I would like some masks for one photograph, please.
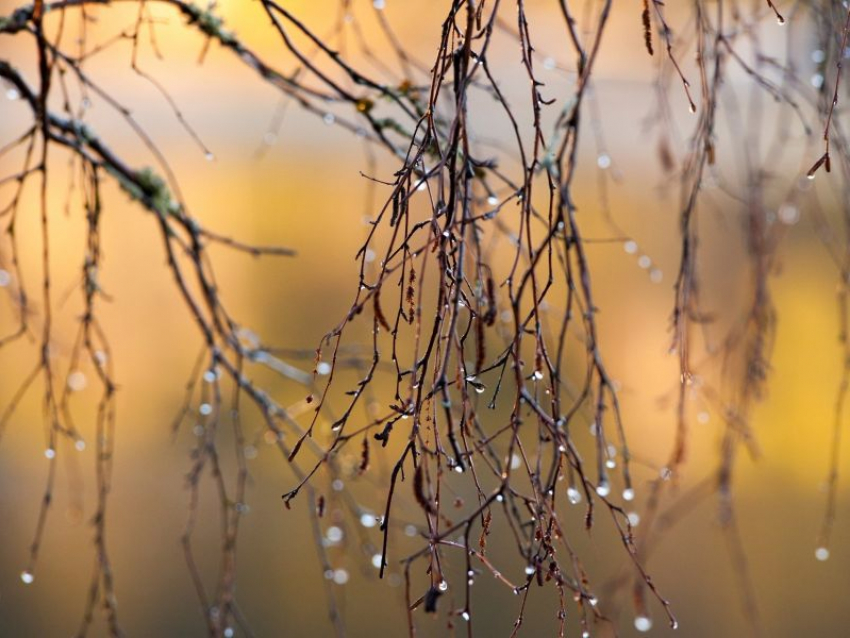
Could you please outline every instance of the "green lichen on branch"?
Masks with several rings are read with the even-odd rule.
[[[183,8],[184,12],[189,16],[189,24],[196,23],[201,30],[210,37],[216,39],[225,45],[230,46],[236,45],[237,41],[233,33],[223,28],[224,22],[222,18],[212,13],[212,10],[205,10],[191,3],[187,3]]]
[[[146,207],[164,217],[177,214],[180,208],[178,203],[174,200],[164,180],[153,169],[146,167],[136,171],[132,179],[123,173],[107,166],[107,170],[117,181],[122,190],[128,194],[132,200],[140,202]]]

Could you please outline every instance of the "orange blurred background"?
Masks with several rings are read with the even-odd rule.
[[[356,252],[365,238],[367,218],[382,201],[359,171],[389,179],[396,165],[378,150],[373,166],[360,139],[290,105],[278,131],[272,127],[282,98],[228,52],[213,45],[199,66],[204,41],[166,6],[152,4],[162,60],[143,42],[140,51],[141,66],[163,85],[216,158],[210,162],[179,124],[157,90],[130,70],[130,43],[122,43],[88,61],[88,73],[130,109],[171,161],[191,212],[211,228],[249,243],[286,245],[298,256],[257,260],[219,248],[213,252],[222,297],[235,314],[267,342],[310,352],[348,310],[357,280]],[[838,275],[802,204],[800,222],[789,225],[780,250],[782,273],[770,281],[779,320],[767,398],[752,416],[763,454],[756,462],[742,454],[735,483],[739,523],[765,636],[845,636],[850,625],[850,487],[843,481],[830,561],[816,562],[813,551],[824,504],[833,408],[841,367],[835,294]],[[116,460],[108,530],[122,624],[131,636],[201,636],[206,628],[179,545],[187,511],[185,481],[193,435],[190,423],[173,440],[170,427],[202,342],[167,271],[156,224],[151,216],[109,183],[103,225],[103,288],[115,299],[98,310],[112,345],[119,390]],[[679,257],[678,190],[658,164],[654,137],[642,125],[653,104],[654,60],[644,52],[637,8],[620,6],[614,11],[596,73],[594,102],[600,134],[586,136],[575,195],[586,238],[611,238],[613,230],[603,221],[600,185],[603,181],[614,220],[662,274],[655,283],[618,238],[589,247],[604,350],[612,374],[620,383],[624,418],[636,460],[637,513],[647,490],[669,456],[675,425],[673,405],[663,399],[677,388],[678,362],[668,353],[672,287]],[[94,510],[94,452],[63,442],[59,452],[60,478],[35,578],[29,587],[21,582],[46,477],[45,430],[39,386],[28,393],[0,439],[0,636],[68,636],[80,622],[94,556],[89,519]],[[303,500],[284,510],[279,496],[293,486],[293,477],[272,446],[264,444],[259,418],[244,424],[257,442],[240,542],[238,600],[256,636],[332,636],[323,581]],[[750,636],[715,497],[707,497],[670,531],[647,567],[680,621],[678,635],[687,637]],[[379,545],[379,531],[345,520],[343,542],[329,550],[335,566],[350,573],[348,583],[335,585],[351,636],[404,635],[406,623],[398,569],[379,582],[362,538]],[[719,189],[707,193],[700,258],[708,302],[721,314],[732,311],[747,289],[739,207]],[[85,220],[76,204],[66,216],[68,159],[56,154],[49,195],[55,302],[77,283],[85,244]],[[568,528],[600,593],[600,603],[622,635],[636,635],[628,594],[607,608],[603,585],[628,562],[607,520],[586,535],[578,509]],[[562,103],[569,94],[571,61],[555,2],[528,2],[537,51],[558,61],[547,73],[547,90]],[[446,3],[387,0],[386,12],[401,41],[429,63]],[[226,0],[216,10],[241,39],[283,71],[295,68],[258,4]],[[690,453],[679,488],[684,493],[716,468],[722,424],[709,406],[695,405]],[[475,635],[509,635],[519,602],[511,591],[483,576],[475,586]],[[133,166],[152,164],[149,153],[102,100],[93,99],[86,121]],[[18,234],[30,287],[35,291],[40,277],[40,236],[36,188],[26,190]],[[37,358],[37,343],[22,341],[0,351],[0,408],[4,408]],[[218,556],[218,516],[213,485],[206,481],[197,543],[203,575],[214,583]],[[136,9],[120,3],[92,10],[89,40],[96,43],[133,24]],[[549,590],[531,598],[521,636],[555,635],[555,596]],[[509,101],[524,105],[528,85],[510,42],[494,53]],[[807,156],[803,133],[794,133],[771,202],[778,209]],[[24,34],[0,37],[0,51],[36,84],[34,40]],[[339,11],[338,2],[285,2],[320,34],[330,30]],[[75,290],[57,313],[55,344],[60,357],[68,352],[82,301]],[[23,102],[3,99],[0,103],[0,144],[21,133],[32,117]],[[491,559],[518,581],[523,569],[507,536],[496,531],[490,545]],[[352,8],[378,58],[390,54],[365,1]],[[362,502],[380,512],[387,479],[379,475],[351,487]],[[91,440],[96,391],[90,386],[74,398],[82,435]],[[681,143],[687,139],[692,119],[676,83],[669,90]],[[303,387],[274,378],[270,388],[285,406],[304,398]],[[450,635],[445,616],[429,617],[417,614],[421,635]],[[733,130],[721,128],[718,165],[735,165]],[[481,137],[505,139],[504,122],[493,108]],[[761,45],[784,51],[788,44],[767,20]],[[794,32],[804,69],[810,44],[804,23]],[[0,304],[0,335],[15,327],[14,308]],[[653,601],[654,635],[673,635]],[[15,155],[0,159],[3,176],[20,169]],[[350,59],[368,66],[349,33]],[[769,111],[765,128],[782,121],[779,111]],[[596,168],[600,153],[612,158],[611,167]],[[0,15],[8,15],[17,5],[1,0]],[[399,555],[416,544],[400,536]],[[837,217],[838,205],[826,203],[827,215]],[[291,362],[309,372],[310,359]],[[99,618],[91,635],[105,635]]]

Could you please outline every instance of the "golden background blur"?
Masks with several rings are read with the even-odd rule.
[[[212,46],[202,66],[196,64],[204,42],[165,7],[153,6],[155,15],[169,18],[157,31],[164,61],[142,46],[141,66],[163,84],[216,158],[207,162],[154,88],[129,70],[130,46],[123,43],[90,60],[87,71],[132,111],[172,163],[191,211],[212,229],[248,242],[296,248],[297,257],[256,260],[224,250],[214,251],[220,291],[239,319],[270,343],[310,351],[349,308],[357,280],[356,252],[365,236],[364,216],[371,215],[363,142],[289,105],[276,136],[267,135],[281,98],[228,52]],[[202,341],[170,279],[154,219],[109,183],[103,226],[103,287],[115,300],[100,306],[120,387],[115,471],[107,525],[122,623],[131,636],[204,636],[203,620],[179,545],[189,493],[183,488],[193,437],[190,424],[173,440],[170,428]],[[837,274],[803,207],[800,222],[789,227],[780,250],[782,274],[771,281],[779,322],[767,399],[755,409],[754,424],[764,456],[754,462],[742,454],[735,483],[739,522],[766,636],[847,636],[850,625],[850,488],[844,476],[830,561],[815,562],[814,549],[824,502],[833,408],[841,366],[835,293]],[[654,284],[618,240],[589,247],[605,357],[621,388],[624,418],[636,460],[639,512],[643,485],[655,477],[670,453],[675,421],[672,407],[660,400],[677,386],[678,365],[668,351],[673,278],[679,254],[677,191],[658,166],[653,139],[641,125],[652,104],[653,60],[644,54],[635,6],[615,10],[596,75],[595,98],[606,147],[586,135],[576,197],[586,237],[611,237],[602,215],[595,157],[604,150],[621,178],[606,185],[613,218],[664,273]],[[93,559],[89,521],[94,507],[94,455],[62,441],[58,487],[33,585],[21,584],[47,469],[40,386],[27,395],[0,440],[0,637],[69,636],[80,621]],[[331,636],[322,576],[302,500],[286,511],[279,496],[293,486],[292,476],[273,448],[260,442],[250,465],[252,480],[240,540],[238,598],[256,636]],[[649,571],[681,622],[678,633],[667,629],[656,605],[653,634],[694,637],[749,636],[715,498],[707,497],[672,530],[648,562]],[[351,534],[380,535],[377,529],[347,531],[343,547],[331,549],[332,561],[352,574],[337,590],[351,636],[404,635],[403,593],[396,577],[381,582]],[[700,265],[708,272],[707,297],[721,314],[746,288],[737,211],[719,205],[707,207]],[[68,163],[55,159],[51,177],[50,210],[55,302],[78,282],[86,226],[78,205],[66,215]],[[429,61],[446,3],[388,0],[386,11],[402,42]],[[229,28],[282,70],[294,68],[257,3],[225,0],[218,7]],[[581,532],[578,509],[572,539],[584,556],[605,608],[604,581],[618,572],[626,557],[603,518],[590,536]],[[509,590],[481,577],[475,590],[476,636],[508,635],[519,605]],[[87,121],[134,167],[152,163],[147,151],[103,101],[93,100]],[[681,491],[707,476],[715,467],[722,428],[711,410],[708,423],[695,423]],[[41,272],[37,191],[28,187],[18,232],[30,287],[36,291]],[[24,341],[0,351],[0,409],[5,406],[37,358],[37,343]],[[218,521],[212,484],[205,482],[198,545],[204,575],[212,582],[218,565]],[[554,2],[529,2],[537,49],[557,59],[564,39]],[[521,636],[553,636],[556,621],[550,593],[532,597]],[[0,57],[13,61],[35,84],[35,42],[27,35],[0,36]],[[304,0],[284,3],[321,34],[337,16],[337,2]],[[88,34],[94,42],[134,23],[134,8],[119,6],[92,10],[101,19]],[[10,141],[31,120],[24,103],[4,99],[0,105],[0,143]],[[60,356],[68,352],[81,296],[74,290],[58,314],[55,346]],[[509,99],[521,104],[527,91],[513,49],[497,51]],[[87,440],[97,392],[90,387],[75,397],[75,415]],[[304,397],[303,387],[273,379],[271,388],[286,406]],[[362,481],[356,493],[379,510],[386,485]],[[671,94],[683,141],[689,132],[687,106],[674,83]],[[433,620],[418,612],[422,635],[449,635],[443,615]],[[616,623],[625,636],[635,634],[627,595]],[[566,96],[566,74],[552,70],[550,90],[560,101]],[[0,335],[14,327],[13,307],[4,301],[0,308]],[[379,154],[374,170],[379,178],[390,176],[394,165]],[[496,533],[490,546],[494,562],[510,541]],[[505,136],[496,116],[484,137]],[[354,4],[371,39],[370,23],[363,3]],[[369,40],[379,56],[389,54],[383,39]],[[2,175],[19,169],[11,157],[3,157]],[[262,427],[256,418],[245,423],[250,437]],[[0,15],[8,15],[17,5],[2,0]],[[792,143],[804,154],[802,133]],[[503,569],[521,575],[522,564]],[[292,362],[309,371],[310,360]],[[106,631],[98,620],[92,636]]]

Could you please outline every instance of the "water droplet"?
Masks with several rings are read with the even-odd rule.
[[[78,391],[82,391],[87,385],[87,379],[85,374],[80,371],[74,371],[69,374],[66,381],[68,389],[75,392]]]
[[[330,543],[335,544],[341,541],[343,537],[343,530],[336,526],[332,526],[327,529],[326,534],[326,538]]]
[[[569,487],[567,493],[568,499],[570,503],[575,505],[580,503],[582,499],[581,494],[578,490],[573,487]]]
[[[597,494],[602,497],[607,497],[610,493],[610,485],[605,479],[599,482],[596,488]]]
[[[80,452],[84,451],[86,447],[86,442],[82,439],[77,439],[75,443],[75,449]]]
[[[663,274],[661,270],[657,268],[650,269],[649,278],[652,283],[660,283],[663,279]]]
[[[11,101],[19,100],[20,96],[20,92],[15,88],[13,87],[6,90],[6,98]]]
[[[521,457],[517,454],[514,453],[511,458],[511,468],[513,469],[517,469],[521,466],[522,462],[522,461]]]
[[[825,547],[818,547],[815,551],[815,556],[818,561],[825,561],[829,559],[830,553],[829,549]]]
[[[208,403],[202,403],[199,407],[199,413],[203,416],[207,416],[211,414],[213,410],[212,406]]]
[[[232,627],[228,627],[224,630],[223,634],[225,638],[233,638],[233,637],[235,633],[233,628]]]
[[[583,631],[582,634],[582,638],[590,638],[591,634],[587,631]]]
[[[650,630],[652,626],[652,620],[646,616],[640,615],[635,617],[634,624],[635,628],[641,632],[646,632]]]
[[[504,502],[504,498],[502,494],[498,494],[495,500],[500,503]]]
[[[667,467],[663,467],[660,472],[660,475],[661,479],[666,481],[670,479],[672,476],[672,471]]]
[[[386,4],[385,0],[373,0],[373,5],[375,9],[380,10],[384,9],[386,5]]]
[[[415,525],[410,524],[405,527],[405,534],[409,537],[413,537],[417,535],[418,531]]]
[[[464,472],[464,468],[460,465],[456,465],[453,470],[457,473],[462,473]]]
[[[811,52],[811,58],[813,62],[817,64],[822,63],[826,59],[826,55],[824,51],[819,49],[816,49]]]
[[[616,468],[616,461],[613,459],[608,458],[610,459],[606,460],[605,464],[608,469],[612,469]]]
[[[51,448],[47,448],[44,452],[44,456],[48,459],[54,459],[56,455],[56,453],[55,449]]]
[[[637,252],[638,248],[637,243],[633,240],[628,240],[623,244],[624,249],[627,254],[633,254]]]
[[[691,103],[689,106],[689,111],[691,114],[695,114],[697,110],[695,104]]]
[[[333,125],[335,121],[335,116],[331,113],[327,113],[323,116],[323,120],[326,125]]]
[[[448,581],[442,580],[438,585],[438,587],[439,591],[443,592],[447,591],[449,586],[447,582]]]
[[[207,161],[211,161],[215,160],[215,157],[213,153],[208,151],[205,154],[205,158]]]
[[[535,370],[532,375],[534,380],[537,381],[542,380],[544,377],[543,373],[539,370]]]
[[[212,383],[216,380],[216,375],[214,371],[212,370],[206,370],[203,376],[203,380],[207,383]]]
[[[11,282],[11,277],[9,272],[3,269],[0,269],[0,287],[7,287]]]
[[[470,619],[470,615],[467,611],[463,611],[460,616],[464,619],[462,620],[469,621]]]
[[[647,269],[651,266],[652,262],[650,257],[646,255],[641,255],[638,259],[637,263],[639,267],[643,269]]]
[[[784,203],[779,209],[777,213],[780,220],[783,224],[790,225],[796,224],[800,218],[800,211],[793,203]]]
[[[592,595],[588,598],[588,600],[589,604],[595,608],[598,604],[598,598]]]
[[[554,70],[556,67],[556,62],[554,58],[550,57],[546,57],[543,62],[544,69],[549,70]]]
[[[535,567],[531,565],[527,565],[524,570],[526,575],[532,575],[536,572],[536,568]]]
[[[21,581],[25,584],[30,585],[34,580],[34,575],[28,570],[24,570],[20,575]]]
[[[373,566],[377,569],[380,569],[382,565],[382,555],[380,554],[374,554],[371,561]]]
[[[636,512],[629,512],[627,515],[630,526],[634,527],[638,526],[640,522],[640,515]]]
[[[364,253],[364,261],[367,263],[372,263],[375,259],[376,255],[373,249],[367,249]]]
[[[343,490],[344,489],[344,485],[343,481],[339,479],[335,479],[332,483],[332,489],[335,491],[339,492]]]
[[[322,376],[327,375],[331,372],[331,364],[327,362],[320,362],[317,366],[317,373]]]
[[[635,496],[635,491],[631,488],[626,488],[625,490],[624,488],[622,495],[624,500],[626,501],[630,501],[634,500]]]
[[[376,524],[376,519],[374,515],[370,513],[363,513],[360,517],[360,522],[363,527],[370,528],[374,527]]]
[[[349,579],[349,573],[344,569],[338,569],[333,572],[333,580],[335,584],[339,585],[343,585],[347,583]]]
[[[599,168],[605,170],[611,166],[611,159],[609,155],[605,153],[603,153],[598,156],[597,160],[597,164]]]

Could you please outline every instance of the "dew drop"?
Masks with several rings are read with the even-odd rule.
[[[603,480],[604,481],[600,481],[596,488],[597,494],[602,497],[607,497],[610,493],[610,486],[608,482]]]
[[[539,370],[535,370],[532,375],[534,380],[537,381],[542,380],[544,377],[543,373]]]
[[[331,371],[331,364],[324,362],[320,362],[317,366],[317,373],[323,376],[328,375]]]
[[[461,613],[461,618],[462,616],[463,620],[468,621],[470,620],[470,614],[466,611],[465,611]]]
[[[85,374],[81,371],[77,370],[69,374],[67,378],[67,385],[68,389],[75,392],[82,391],[87,385],[87,379]]]
[[[638,244],[633,240],[629,240],[624,243],[623,248],[624,246],[624,251],[628,254],[632,254],[636,253],[638,249]]]
[[[375,9],[380,10],[384,9],[386,7],[386,3],[385,0],[373,0],[373,5]]]
[[[624,500],[626,501],[630,501],[634,500],[635,496],[635,491],[631,488],[626,488],[625,490],[624,488],[622,495]]]
[[[650,269],[649,278],[652,283],[660,283],[663,279],[663,274],[661,270],[657,268]]]
[[[344,569],[338,569],[333,572],[333,580],[335,584],[339,585],[343,585],[347,583],[349,579],[349,573]]]
[[[815,556],[818,561],[825,561],[829,559],[830,553],[829,549],[825,547],[818,547],[815,552]]]
[[[335,122],[335,116],[331,113],[327,113],[323,116],[323,120],[326,125],[333,125]]]
[[[208,370],[204,372],[203,379],[206,383],[213,383],[216,379],[216,375],[214,371],[212,370]]]
[[[444,592],[448,590],[449,586],[447,582],[448,581],[442,580],[438,585],[438,587],[439,591]]]
[[[652,262],[650,257],[646,255],[641,255],[638,259],[638,266],[643,269],[647,269],[651,266]]]
[[[535,567],[531,565],[527,565],[524,570],[526,575],[532,575],[536,572],[536,568]]]
[[[77,439],[75,443],[75,449],[80,452],[84,451],[86,447],[86,442],[82,439]]]
[[[19,91],[15,88],[9,88],[6,92],[6,98],[11,101],[19,100],[20,96]]]
[[[521,466],[522,462],[522,461],[521,457],[517,454],[513,454],[511,458],[511,469],[517,469]]]
[[[34,579],[34,575],[28,570],[24,570],[20,575],[21,580],[23,583],[28,585],[33,583]]]
[[[636,512],[629,512],[627,515],[630,526],[634,527],[638,526],[640,522],[640,515]]]
[[[380,554],[374,554],[371,561],[373,566],[377,569],[380,569],[382,565],[382,555]]]
[[[211,405],[208,403],[202,403],[199,407],[199,413],[203,416],[207,416],[211,414],[213,410]]]
[[[215,158],[214,154],[211,152],[207,151],[205,154],[205,159],[208,161],[213,161]]]
[[[360,517],[360,522],[362,526],[366,528],[370,528],[375,527],[376,523],[376,519],[374,515],[370,513],[363,513]]]
[[[233,638],[233,637],[235,633],[233,628],[232,627],[228,627],[224,630],[223,634],[225,638]]]
[[[785,203],[778,209],[778,217],[783,224],[790,225],[796,224],[800,218],[800,210],[793,204],[789,203]]]
[[[611,165],[611,159],[609,155],[605,153],[601,153],[597,158],[597,164],[599,168],[604,170],[609,168]]]
[[[594,596],[590,596],[588,599],[589,604],[595,608],[598,604],[598,598]]]
[[[332,489],[335,491],[339,492],[343,490],[344,489],[344,485],[343,481],[339,479],[335,479],[332,483]]]
[[[499,199],[494,195],[492,195],[487,198],[487,202],[490,206],[494,206],[498,205],[499,201]]]
[[[48,459],[54,459],[56,455],[56,453],[55,449],[51,448],[47,448],[44,452],[44,456]]]
[[[330,526],[326,532],[326,537],[329,542],[334,544],[340,542],[342,539],[344,534],[342,529],[336,526]]]
[[[550,71],[556,69],[556,62],[554,58],[550,57],[546,57],[543,62],[543,68]]]
[[[0,287],[7,287],[11,282],[11,277],[8,271],[4,270],[5,269],[0,269]]]
[[[498,494],[496,497],[496,501],[500,503],[504,501],[504,498],[502,494]]]
[[[576,488],[570,487],[567,491],[567,496],[570,503],[574,505],[580,503],[582,499],[581,494]]]
[[[646,632],[650,630],[652,626],[652,621],[648,616],[640,615],[636,617],[635,616],[634,625],[637,630],[641,632]]]

